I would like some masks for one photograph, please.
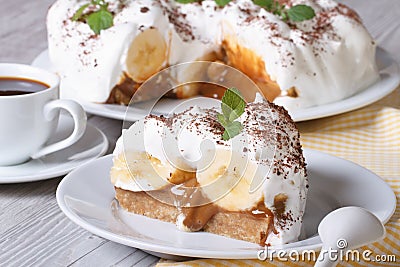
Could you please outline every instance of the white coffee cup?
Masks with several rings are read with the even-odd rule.
[[[7,63],[0,63],[0,78],[19,78],[31,80],[46,84],[50,88],[31,93],[16,95],[0,95],[0,166],[15,165],[20,164],[32,158],[35,159],[60,150],[72,145],[81,138],[85,131],[86,127],[86,115],[82,107],[77,103],[71,100],[59,100],[59,77],[55,74],[41,69],[26,65]],[[49,139],[56,129],[60,112],[60,108],[66,110],[72,117],[74,121],[74,129],[71,135],[65,139],[53,144],[45,144]]]

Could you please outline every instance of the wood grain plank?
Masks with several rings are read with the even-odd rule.
[[[148,254],[140,250],[135,250],[130,254],[125,257],[125,258],[114,264],[114,266],[119,267],[127,267],[136,265],[137,263],[147,256],[148,256]]]
[[[12,264],[16,266],[36,266],[41,265],[45,266],[54,264],[62,266],[67,266],[92,253],[105,244],[110,242],[94,235],[79,227],[63,215],[55,203],[49,203],[46,205],[42,205],[40,210],[36,213],[17,225],[3,233],[0,244],[0,263],[4,264],[8,266]],[[118,262],[126,256],[125,254],[120,256],[120,251],[129,250],[129,255],[131,248],[118,244],[114,243],[113,247],[107,247],[108,254],[113,255],[112,259]],[[85,259],[88,260],[92,259],[92,256]]]
[[[139,250],[108,241],[92,234],[74,224],[58,208],[55,197],[55,190],[61,178],[30,183],[7,185],[0,185],[0,266],[109,266],[113,265],[122,267],[129,266],[152,266],[158,258]],[[47,47],[45,19],[48,8],[54,0],[27,1],[23,0],[0,0],[0,62],[10,62],[29,63],[43,50]],[[399,44],[400,40],[400,6],[396,0],[342,0],[346,3],[355,8],[362,18],[366,26],[377,40],[380,46],[387,50],[400,62]],[[109,152],[111,152],[120,133],[121,133],[122,122],[90,115],[89,122],[93,124],[105,132],[110,142]]]
[[[0,62],[9,62],[30,63],[34,58],[37,55],[47,47],[47,34],[45,26],[46,16],[48,8],[55,0],[26,1],[22,0],[15,0],[11,1],[1,0],[0,30],[0,38],[1,42],[0,57]]]
[[[127,257],[112,266],[119,267],[142,266],[154,266],[159,260],[159,258],[152,255],[146,253],[140,250],[136,250],[127,256]]]
[[[160,259],[156,257],[151,255],[146,255],[145,257],[138,261],[134,261],[134,263],[130,266],[144,266],[142,267],[150,266],[154,266],[159,260]]]
[[[137,250],[137,249],[126,246],[122,246],[119,244],[109,241],[105,242],[105,243],[98,247],[90,253],[90,257],[83,257],[72,263],[71,265],[76,267],[81,266],[111,266],[125,258]]]
[[[8,229],[20,223],[33,214],[34,214],[41,205],[48,202],[55,202],[55,190],[60,180],[61,179],[52,179],[52,180],[29,183],[22,184],[0,185],[0,222],[1,220],[0,229],[0,234],[2,234]]]

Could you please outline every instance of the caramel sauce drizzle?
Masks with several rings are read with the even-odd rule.
[[[191,208],[187,208],[187,210],[185,213],[185,218],[183,222],[183,224],[187,227],[192,231],[199,231],[203,229],[204,227],[213,216],[219,212],[219,207],[211,203],[201,206],[199,206]]]
[[[264,231],[260,232],[260,245],[264,246],[267,239],[271,233],[278,234],[274,223],[276,218],[278,221],[285,211],[286,205],[287,195],[281,193],[276,195],[274,199],[274,209],[272,210],[265,206],[264,198],[259,201],[257,205],[251,209],[240,211],[228,211],[211,202],[201,191],[201,187],[196,178],[196,172],[190,172],[181,170],[177,170],[171,174],[169,180],[170,184],[159,190],[151,191],[153,196],[165,203],[173,204],[178,210],[179,213],[183,213],[185,217],[182,224],[191,231],[201,231],[213,216],[219,212],[232,213],[240,213],[258,220],[269,219],[268,228]]]
[[[271,232],[277,234],[274,224],[274,214],[270,209],[265,206],[264,199],[261,199],[259,203],[252,209],[241,211],[227,211],[220,207],[212,203],[201,193],[199,185],[197,181],[195,172],[190,172],[178,170],[171,174],[169,181],[171,182],[168,189],[171,193],[171,196],[175,199],[174,203],[179,211],[185,214],[185,218],[183,224],[191,231],[201,231],[211,218],[220,211],[229,212],[239,212],[260,220],[268,218],[270,222],[268,228],[265,232],[260,233],[260,244],[264,245],[267,238]],[[174,195],[173,188],[177,188],[185,191],[184,195]],[[283,207],[285,202],[279,202],[284,198],[280,195],[276,200],[276,206]],[[195,206],[199,203],[207,203],[209,204]]]

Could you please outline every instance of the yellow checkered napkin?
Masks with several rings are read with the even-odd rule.
[[[298,127],[301,134],[303,147],[317,150],[332,154],[355,162],[373,171],[382,177],[393,189],[397,198],[397,207],[395,213],[386,225],[387,235],[384,240],[362,248],[362,250],[370,249],[375,255],[396,255],[396,262],[376,263],[362,261],[357,263],[348,261],[337,266],[400,266],[400,207],[399,203],[400,195],[400,87],[395,92],[377,103],[366,108],[340,115],[317,120],[299,123]],[[312,266],[313,262],[280,262],[276,260],[263,262],[258,260],[228,260],[202,259],[185,262],[161,262],[156,266],[275,266]]]

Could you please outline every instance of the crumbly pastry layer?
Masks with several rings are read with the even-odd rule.
[[[264,244],[270,225],[269,217],[257,218],[249,214],[245,214],[236,212],[219,211],[209,220],[203,229],[204,231],[232,238],[260,244]],[[116,187],[116,197],[121,207],[130,212],[171,223],[175,223],[178,219],[179,213],[176,207],[160,202],[144,192],[134,192],[121,189]]]
[[[251,0],[234,0],[222,8],[217,7],[213,0],[205,0],[200,3],[180,4],[171,0],[134,0],[125,1],[109,0],[109,7],[114,15],[114,26],[102,31],[100,35],[94,35],[86,23],[71,21],[74,12],[87,1],[75,0],[58,0],[49,10],[47,21],[50,59],[62,77],[61,90],[63,96],[82,99],[95,102],[106,102],[127,104],[139,84],[156,72],[170,65],[197,60],[223,60],[247,74],[260,86],[264,93],[271,100],[280,95],[275,101],[289,109],[293,109],[323,104],[343,99],[360,91],[378,79],[375,57],[376,45],[355,12],[347,7],[332,0],[294,0],[284,1],[286,5],[305,4],[311,6],[317,14],[312,20],[295,23],[286,23],[276,16],[255,5]],[[176,97],[189,97],[199,93],[199,88],[185,90],[181,88],[171,94]],[[191,75],[196,71],[188,70],[183,76]],[[77,80],[81,81],[79,87],[75,86]]]
[[[129,210],[140,214],[134,200],[130,200],[128,196],[135,198],[138,192],[145,192],[157,202],[172,206],[167,210],[174,210],[171,214],[149,215],[153,210],[148,210],[145,215],[154,218],[168,217],[168,221],[174,221],[180,230],[189,231],[205,230],[229,236],[231,225],[227,220],[241,214],[246,218],[255,219],[242,221],[244,225],[249,225],[250,221],[254,222],[256,229],[265,229],[255,235],[242,228],[237,230],[244,235],[236,238],[260,242],[260,235],[264,236],[263,242],[271,244],[283,244],[297,240],[300,232],[305,205],[308,185],[305,164],[300,143],[298,130],[288,114],[283,108],[267,102],[258,95],[255,102],[247,104],[244,113],[237,119],[243,126],[242,132],[226,142],[221,139],[223,129],[217,121],[217,111],[213,109],[190,108],[186,111],[167,118],[151,115],[135,123],[128,129],[123,131],[122,136],[118,139],[114,153],[114,162],[111,172],[111,181],[115,187],[121,189],[116,195],[121,205]],[[215,218],[218,222],[209,224]],[[261,221],[262,226],[256,224]]]

